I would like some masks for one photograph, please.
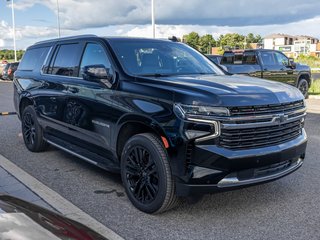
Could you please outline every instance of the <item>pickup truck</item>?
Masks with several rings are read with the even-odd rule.
[[[305,97],[307,97],[309,87],[310,87],[312,79],[311,76],[311,71],[310,67],[296,63],[292,59],[285,56],[282,52],[274,50],[260,49],[254,49],[256,50],[233,51],[226,51],[224,54],[220,64],[226,67],[229,73],[236,74],[242,74],[265,79],[277,81],[289,84],[295,86],[302,92]]]

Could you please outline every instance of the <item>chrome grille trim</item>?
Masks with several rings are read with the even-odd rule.
[[[290,141],[298,137],[302,134],[302,130],[304,126],[304,119],[306,115],[306,108],[302,102],[282,105],[278,108],[275,106],[271,106],[278,111],[277,114],[273,113],[261,114],[261,112],[257,114],[242,116],[224,117],[220,117],[221,129],[219,140],[219,146],[234,150],[248,149],[264,147],[275,145]],[[294,106],[288,110],[283,108],[283,106]],[[256,107],[245,107],[248,109],[253,109]],[[295,107],[300,104],[299,108]],[[259,108],[263,108],[261,105]]]
[[[252,118],[253,117],[247,118],[242,118],[241,122],[242,121],[250,121],[259,119],[264,119],[267,121],[252,123],[254,122],[248,123],[244,123],[240,124],[234,123],[228,124],[230,123],[223,123],[221,124],[221,128],[228,129],[242,129],[246,128],[259,127],[272,126],[279,125],[278,116],[276,115],[272,115],[274,116],[270,116],[262,118]],[[298,115],[293,117],[288,117],[288,120],[285,122],[292,122],[301,119],[306,116],[306,113],[304,112],[296,112],[300,114]],[[290,115],[288,116],[293,115],[297,113],[290,113]],[[232,121],[236,121],[238,120],[234,120]]]

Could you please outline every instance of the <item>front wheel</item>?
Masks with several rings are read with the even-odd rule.
[[[173,181],[167,153],[161,142],[154,134],[147,133],[132,136],[125,145],[122,153],[121,162],[121,174],[124,187],[129,198],[133,205],[140,210],[147,213],[159,213],[168,210],[176,205],[178,201],[178,199],[175,194],[175,186]]]
[[[306,99],[308,96],[309,84],[307,80],[303,78],[301,78],[298,83],[297,87],[301,92],[304,96]]]

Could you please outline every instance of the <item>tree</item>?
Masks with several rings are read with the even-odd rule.
[[[190,46],[196,49],[198,49],[200,36],[199,35],[199,34],[195,32],[192,32],[188,34],[183,36],[184,42]]]
[[[248,46],[252,43],[262,43],[262,37],[260,35],[256,35],[256,37],[253,33],[249,33],[246,37],[245,42],[246,40],[247,46],[245,47],[250,47]]]
[[[216,42],[212,35],[211,34],[207,34],[205,35],[201,37],[200,36],[199,43],[199,51],[203,53],[204,54],[211,53],[211,48],[216,46]]]
[[[14,58],[14,50],[10,50],[4,49],[5,50],[0,50],[0,60],[13,60]],[[18,61],[21,60],[22,57],[25,52],[24,50],[18,50],[17,53],[17,59]]]
[[[227,33],[229,34],[221,35],[220,34],[219,41],[219,45],[223,48],[242,48],[244,47],[244,43],[245,37],[242,35],[235,33]]]

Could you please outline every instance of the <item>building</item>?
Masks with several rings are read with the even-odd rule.
[[[300,54],[304,54],[316,56],[320,56],[320,48],[319,39],[309,36],[300,35],[296,36],[284,34],[272,34],[264,37],[264,48],[267,49],[279,50],[285,53],[287,56],[292,57],[296,57]]]

